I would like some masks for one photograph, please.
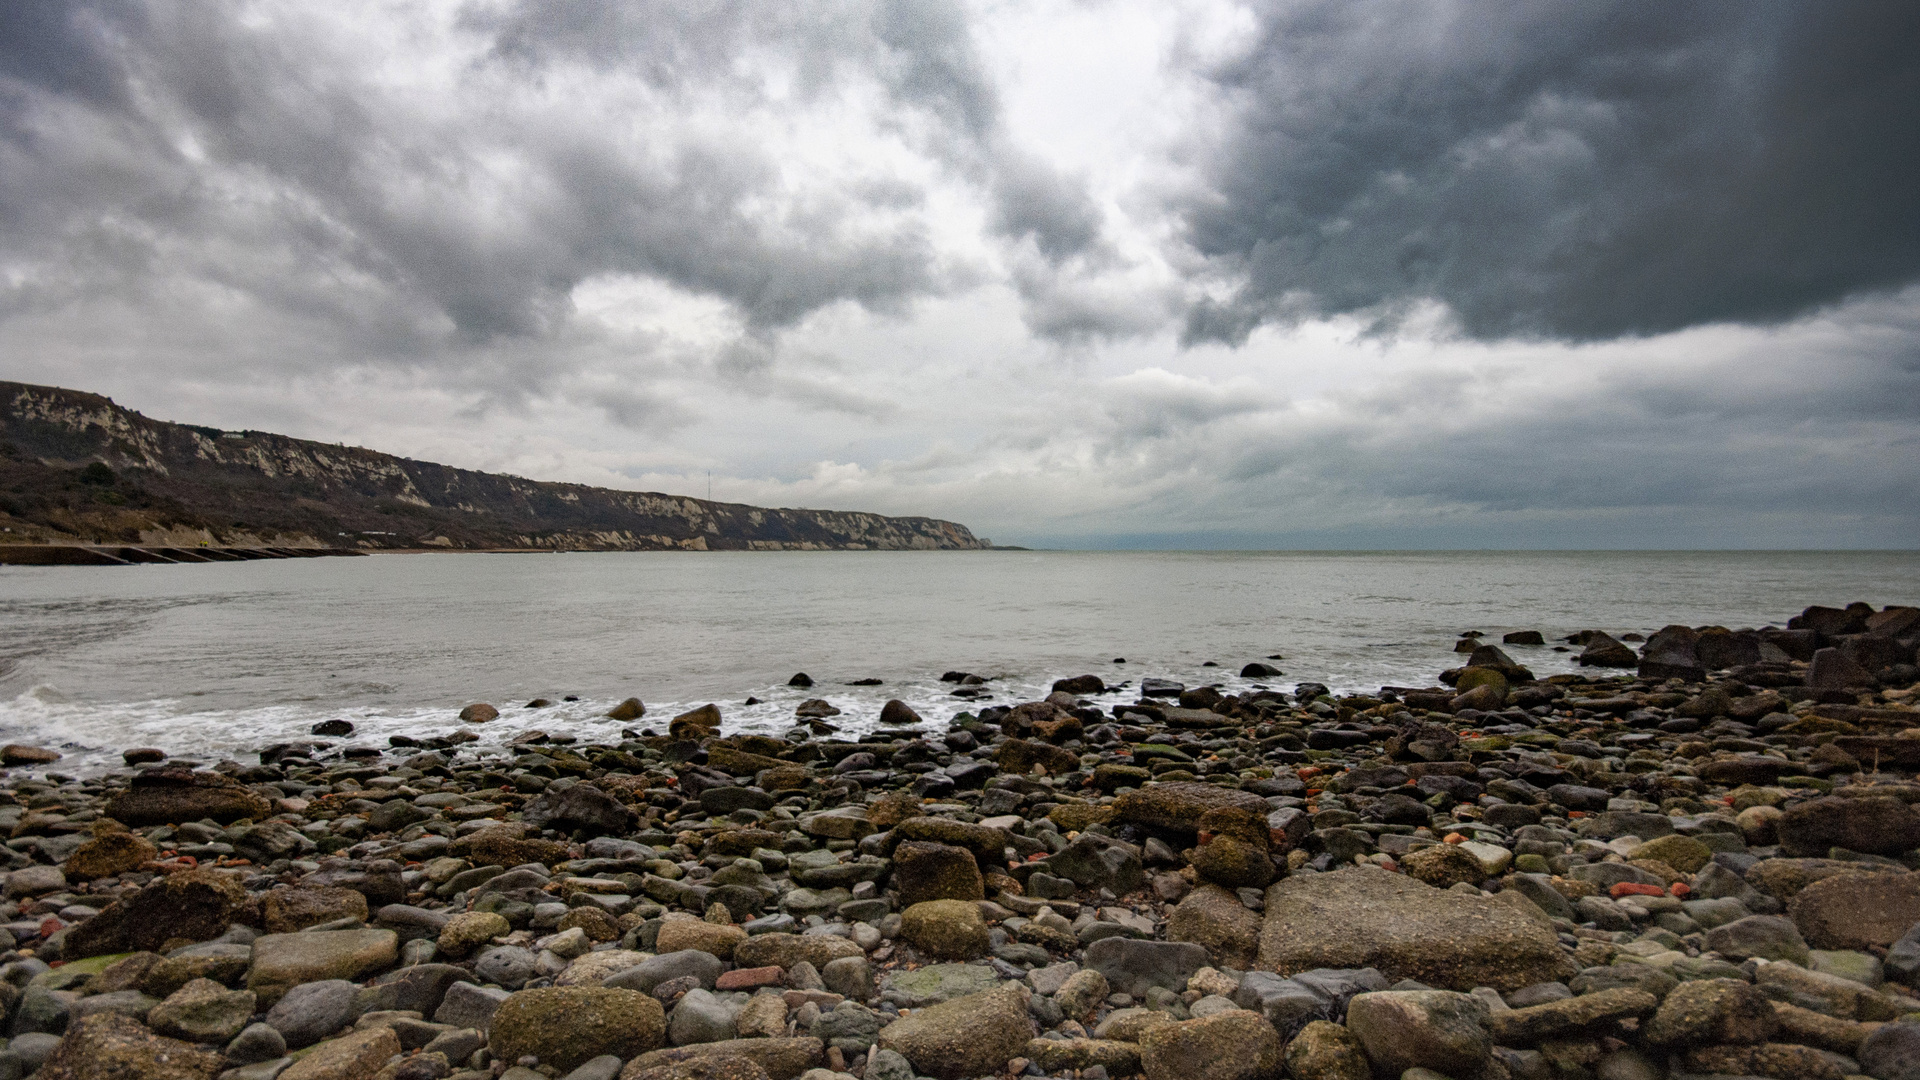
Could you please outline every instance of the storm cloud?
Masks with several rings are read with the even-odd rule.
[[[0,377],[95,390],[162,418],[271,430],[529,476],[705,495],[741,501],[949,516],[1003,542],[1229,546],[1911,546],[1920,517],[1920,16],[1905,3],[1609,3],[863,0],[852,2],[438,0],[422,4],[70,0],[0,7]]]
[[[1840,4],[1439,2],[1275,3],[1262,13],[1257,42],[1215,75],[1237,114],[1209,163],[1210,190],[1185,208],[1190,243],[1229,287],[1192,308],[1185,337],[1240,342],[1259,323],[1364,311],[1389,321],[1410,304],[1433,299],[1449,305],[1467,334],[1593,340],[1667,332],[1712,322],[1777,323],[1862,293],[1898,288],[1920,273],[1920,27],[1920,8],[1893,0]]]

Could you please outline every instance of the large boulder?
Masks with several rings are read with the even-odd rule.
[[[1826,950],[1862,950],[1890,947],[1916,924],[1920,924],[1920,874],[1850,873],[1827,877],[1802,889],[1792,899],[1787,912],[1811,948]]]
[[[541,1064],[554,1066],[564,1074],[595,1057],[611,1055],[628,1060],[664,1045],[666,1026],[664,1007],[651,996],[636,991],[597,987],[571,986],[522,990],[510,996],[493,1015],[488,1028],[488,1042],[496,1059],[513,1063],[526,1054],[537,1057]]]
[[[1659,680],[1674,678],[1696,682],[1705,679],[1705,669],[1695,651],[1698,636],[1692,628],[1682,625],[1670,625],[1653,635],[1642,648],[1637,672],[1641,678]]]
[[[218,936],[248,907],[249,896],[235,873],[210,869],[179,872],[156,879],[129,898],[109,904],[96,915],[66,931],[61,954],[67,960],[131,951],[158,951],[168,941],[203,942]]]
[[[1257,1013],[1235,1008],[1188,1021],[1150,1026],[1139,1039],[1141,1064],[1146,1080],[1262,1080],[1279,1075],[1282,1062],[1282,1042],[1272,1026]]]
[[[1201,782],[1178,781],[1156,783],[1119,795],[1113,804],[1116,818],[1123,822],[1138,825],[1150,830],[1192,837],[1199,831],[1200,818],[1210,810],[1223,807],[1243,807],[1263,815],[1270,809],[1264,799],[1249,792]]]
[[[1577,971],[1552,930],[1509,906],[1487,898],[1440,890],[1383,869],[1357,869],[1287,878],[1267,890],[1258,966],[1287,975],[1319,968],[1377,968],[1392,979],[1411,978],[1428,985],[1463,990],[1486,985],[1502,991],[1569,978]]]
[[[1755,915],[1739,919],[1707,930],[1705,940],[1708,948],[1731,960],[1737,961],[1755,958],[1773,961],[1785,960],[1805,966],[1809,961],[1809,949],[1793,922],[1783,917]]]
[[[1869,854],[1892,856],[1920,847],[1920,813],[1904,802],[1890,797],[1849,797],[1830,796],[1813,799],[1787,810],[1776,826],[1781,851],[1788,856],[1823,857],[1834,847]]]
[[[65,875],[71,880],[86,880],[117,875],[138,869],[142,864],[155,858],[157,854],[156,846],[143,837],[124,831],[106,831],[83,843],[69,855],[61,865]]]
[[[101,811],[105,816],[134,828],[212,819],[224,825],[240,819],[264,820],[275,812],[271,802],[227,776],[212,772],[196,772],[181,766],[137,772],[128,788],[110,797]]]
[[[885,1026],[879,1033],[876,1045],[903,1054],[919,1073],[945,1080],[1000,1074],[1009,1060],[1020,1053],[1034,1032],[1027,1013],[1027,992],[1018,984],[1011,984],[922,1008]]]

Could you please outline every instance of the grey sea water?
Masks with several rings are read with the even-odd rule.
[[[642,728],[702,702],[719,703],[730,730],[783,732],[800,700],[822,696],[845,710],[837,720],[850,734],[871,729],[887,698],[904,698],[934,727],[971,705],[951,698],[940,673],[960,669],[989,677],[994,702],[1029,700],[1060,676],[1093,672],[1110,682],[1153,676],[1239,688],[1242,664],[1279,653],[1282,689],[1310,679],[1342,690],[1425,684],[1458,660],[1450,649],[1460,631],[1538,629],[1551,639],[1585,628],[1648,632],[1668,623],[1776,626],[1811,603],[1920,603],[1920,552],[1388,552],[988,552],[863,553],[619,553],[552,555],[392,555],[367,558],[99,568],[0,568],[0,740],[62,746],[67,772],[117,764],[122,749],[145,744],[208,760],[302,735],[318,720],[340,718],[357,725],[352,742],[383,747],[389,734],[426,736],[454,730],[462,704],[485,701],[502,708],[502,719],[474,730],[491,743],[531,728],[616,739],[621,726],[600,715],[628,695],[647,702]],[[1572,653],[1514,646],[1510,651],[1541,674],[1571,670]],[[811,691],[785,686],[801,670],[818,683]],[[530,711],[528,699],[579,700]]]

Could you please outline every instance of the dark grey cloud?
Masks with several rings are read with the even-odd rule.
[[[1595,340],[1658,333],[1718,321],[1777,323],[1861,293],[1893,289],[1920,277],[1920,5],[1897,1],[1662,4],[1309,0],[1266,4],[1256,45],[1213,76],[1237,113],[1207,165],[1210,191],[1183,206],[1189,242],[1219,290],[1189,313],[1186,340],[1240,342],[1259,324],[1354,312],[1389,323],[1423,299],[1445,302],[1471,336]]]

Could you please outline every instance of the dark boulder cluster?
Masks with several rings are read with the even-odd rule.
[[[467,729],[379,748],[310,741],[265,747],[255,762],[181,763],[152,748],[127,752],[132,772],[84,780],[58,774],[56,752],[10,746],[0,800],[0,914],[16,948],[0,967],[0,1077],[144,1080],[915,1080],[1017,1075],[1164,1080],[1658,1080],[1698,1075],[1915,1080],[1920,1077],[1920,719],[1914,705],[1920,610],[1814,607],[1781,630],[1666,627],[1634,653],[1624,635],[1576,634],[1584,673],[1537,678],[1502,647],[1463,638],[1468,661],[1430,685],[1340,696],[1309,682],[1287,691],[1063,679],[1046,699],[983,709],[934,726],[900,710],[857,740],[801,722],[782,736],[731,734],[713,705],[603,745],[540,732],[485,746]],[[1524,632],[1503,646],[1546,648]]]

